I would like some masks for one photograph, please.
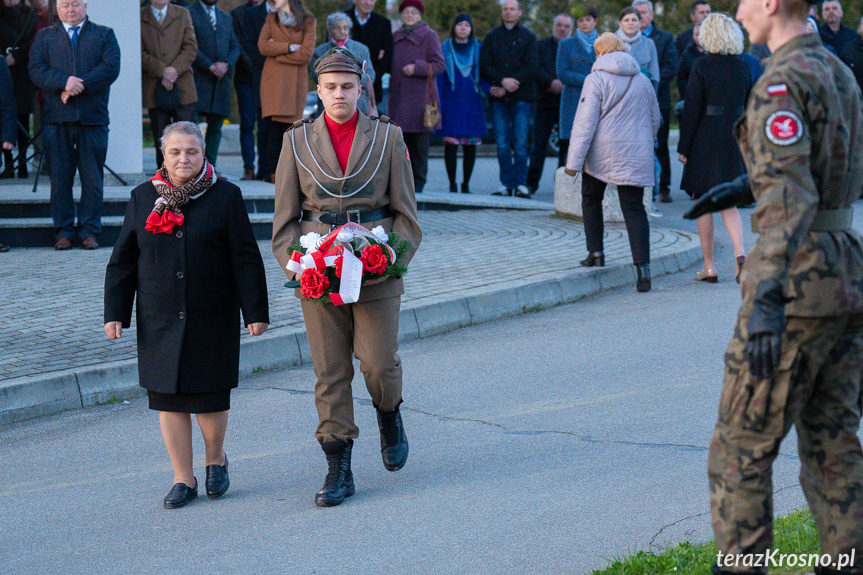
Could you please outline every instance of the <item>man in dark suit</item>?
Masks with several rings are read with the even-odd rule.
[[[244,165],[244,174],[240,180],[255,180],[255,124],[260,125],[260,116],[256,114],[256,107],[253,92],[253,80],[252,61],[241,44],[241,53],[235,68],[234,79],[234,86],[237,96],[237,103],[240,120],[240,137],[241,153]],[[235,36],[241,42],[243,27],[242,13],[247,9],[261,4],[265,0],[247,0],[246,2],[234,8],[231,13]]]
[[[694,0],[690,7],[689,15],[690,19],[694,25],[703,21],[711,12],[710,3],[706,0]],[[675,39],[675,47],[679,55],[683,54],[689,44],[693,39],[693,28],[680,33]]]
[[[261,77],[266,58],[260,54],[257,43],[268,13],[275,11],[268,0],[247,8],[241,14],[241,32],[239,40],[242,49],[249,58],[252,66],[252,95],[255,107],[255,114],[258,121],[258,142],[267,142],[270,122],[265,118],[261,118]],[[258,145],[258,172],[255,179],[259,179],[275,172],[270,161],[267,146]]]
[[[672,200],[670,196],[670,162],[668,146],[669,129],[671,110],[670,83],[677,73],[679,57],[671,34],[658,28],[654,23],[653,3],[649,0],[634,0],[633,5],[639,12],[641,16],[641,30],[642,34],[652,40],[656,47],[660,71],[660,78],[657,91],[658,102],[663,122],[657,134],[657,143],[656,154],[661,167],[661,173],[659,185],[659,200],[669,204]]]
[[[375,0],[356,0],[353,5],[345,10],[352,21],[351,38],[367,46],[370,54],[375,74],[374,88],[375,94],[375,101],[379,104],[383,103],[382,80],[383,75],[390,72],[393,50],[393,39],[391,23],[389,19],[373,11]]]
[[[51,189],[51,210],[57,239],[54,248],[60,250],[70,249],[75,235],[81,237],[83,249],[98,249],[96,238],[100,233],[103,191],[103,174],[108,142],[108,103],[111,85],[120,74],[120,50],[113,29],[92,23],[87,17],[85,0],[59,0],[56,5],[58,21],[54,25],[38,32],[31,48],[29,67],[31,79],[42,91],[44,98],[44,141],[50,167]],[[75,229],[75,209],[72,190],[76,168],[81,178],[81,199],[77,207],[78,225]]]
[[[537,42],[538,62],[535,74],[536,88],[536,104],[534,115],[533,147],[531,153],[526,184],[531,195],[538,189],[544,166],[548,141],[553,127],[558,121],[563,84],[557,77],[556,66],[558,46],[561,40],[571,37],[575,23],[573,17],[562,13],[554,18],[552,35]],[[564,164],[559,157],[559,167]]]
[[[14,148],[17,135],[17,109],[12,78],[5,60],[6,59],[0,58],[0,147],[4,151],[10,151]],[[0,243],[0,252],[4,252],[10,250],[7,245]]]
[[[231,110],[231,86],[234,67],[242,52],[234,32],[232,17],[216,6],[216,0],[200,0],[189,8],[197,42],[197,56],[193,63],[194,80],[198,97],[196,106],[199,117],[206,119],[207,124],[206,137],[206,158],[213,166],[217,165],[218,152],[222,135],[222,126]]]

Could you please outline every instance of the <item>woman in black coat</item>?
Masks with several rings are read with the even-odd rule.
[[[39,16],[21,0],[1,0],[0,5],[0,52],[5,59],[12,77],[17,105],[17,121],[29,131],[29,117],[34,108],[35,87],[30,78],[28,69],[29,47],[34,34]],[[19,128],[17,137],[18,149],[17,161],[19,178],[25,178],[29,175],[26,163],[29,136],[28,132]],[[0,177],[11,179],[14,175],[12,150],[4,150],[5,169]]]
[[[738,25],[729,17],[723,14],[712,14],[701,23],[700,41],[708,55],[695,62],[687,89],[680,129],[678,152],[684,169],[680,187],[696,200],[712,187],[745,173],[745,167],[733,131],[734,123],[743,115],[752,85],[752,75],[748,64],[738,56],[743,50],[743,35]],[[714,227],[712,214],[707,214],[697,219],[699,235],[704,256],[704,268],[696,274],[696,280],[716,283],[718,278],[715,268],[713,252]],[[736,207],[719,212],[734,245],[736,259],[735,278],[745,259],[741,218]]]
[[[105,284],[105,331],[110,339],[116,339],[130,325],[133,300],[137,299],[136,313],[140,385],[148,390],[150,408],[160,411],[160,426],[175,472],[174,486],[164,500],[165,508],[181,507],[197,496],[197,481],[193,474],[191,412],[196,414],[206,447],[207,495],[212,498],[221,496],[228,489],[227,458],[223,449],[230,405],[230,391],[238,385],[240,338],[240,309],[250,335],[262,335],[269,324],[265,270],[239,188],[216,178],[214,168],[204,159],[204,138],[194,122],[177,122],[167,127],[161,141],[165,162],[154,178],[132,190],[122,229],[107,268]]]

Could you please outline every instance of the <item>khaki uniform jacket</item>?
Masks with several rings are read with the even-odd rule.
[[[309,68],[316,42],[316,20],[312,17],[307,17],[302,30],[282,25],[276,12],[267,15],[258,42],[258,48],[262,56],[266,57],[262,75],[261,85],[265,87],[261,92],[262,117],[289,124],[302,118],[308,92],[308,82]],[[290,53],[290,44],[299,44],[301,49]]]
[[[197,55],[197,42],[191,18],[187,9],[173,4],[168,4],[166,15],[160,27],[149,5],[141,9],[142,81],[142,106],[148,109],[156,108],[156,87],[161,81],[164,68],[173,67],[178,71],[179,75],[173,89],[179,91],[181,105],[194,104],[198,100],[192,69],[192,65]]]
[[[863,114],[860,91],[850,70],[824,48],[817,33],[790,40],[773,53],[749,100],[746,115],[734,126],[757,203],[753,218],[761,233],[748,257],[741,277],[743,300],[739,316],[750,316],[756,291],[762,281],[776,280],[785,285],[786,317],[829,317],[863,312],[863,239],[855,230],[809,232],[817,210],[848,209],[859,195],[863,181]]]
[[[313,231],[324,235],[331,230],[328,224],[300,221],[301,210],[342,213],[348,210],[368,210],[387,207],[393,212],[393,217],[373,222],[363,222],[363,226],[369,229],[380,224],[387,232],[394,231],[409,241],[411,246],[409,253],[399,261],[407,265],[419,246],[422,235],[418,221],[413,176],[401,129],[386,120],[372,119],[360,112],[347,167],[349,175],[366,163],[356,176],[345,182],[336,182],[323,173],[344,177],[336,157],[323,114],[312,123],[296,124],[286,132],[276,174],[276,186],[272,249],[283,270],[292,279],[294,274],[285,270],[290,257],[289,249],[302,235]],[[380,283],[362,286],[360,302],[401,295],[404,291],[403,280],[389,278]],[[361,188],[371,178],[370,184],[350,197],[345,197]],[[320,188],[314,178],[327,188],[329,194]],[[296,162],[295,154],[306,168]]]

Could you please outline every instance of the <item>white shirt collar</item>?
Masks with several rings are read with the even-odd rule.
[[[166,17],[167,13],[168,5],[166,4],[161,10],[157,9],[151,4],[150,7],[153,14],[157,21],[162,20]],[[161,19],[160,17],[161,14]]]
[[[369,13],[365,19],[363,19],[355,8],[354,10],[356,18],[360,25],[364,25],[369,19],[371,15],[371,13]]]
[[[78,30],[79,28],[79,33],[82,28],[87,21],[88,17],[86,15],[84,19],[81,23],[77,24]],[[68,24],[64,22],[61,22],[66,30],[67,34],[69,34],[71,29],[73,26]]]

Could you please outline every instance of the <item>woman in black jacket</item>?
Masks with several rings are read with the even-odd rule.
[[[165,508],[181,507],[197,496],[197,481],[193,473],[191,413],[195,413],[205,441],[206,453],[207,495],[212,498],[222,496],[229,486],[227,457],[223,449],[232,389],[237,387],[240,344],[240,309],[250,335],[262,335],[269,324],[266,280],[263,264],[239,188],[216,177],[212,165],[205,160],[203,135],[193,122],[177,122],[167,127],[160,143],[166,160],[154,178],[132,190],[122,229],[107,268],[105,284],[105,331],[110,339],[117,339],[130,324],[133,300],[137,300],[136,315],[140,385],[148,390],[150,409],[160,411],[160,427],[175,471],[174,486],[164,500]]]
[[[29,117],[34,108],[35,88],[28,73],[29,48],[38,20],[37,14],[21,0],[1,0],[0,5],[0,52],[5,59],[12,77],[17,105],[17,121],[24,129],[19,128],[17,136],[18,151],[17,158],[19,178],[26,178],[28,174],[26,160],[29,136]],[[11,150],[4,150],[3,154],[5,166],[0,178],[14,178],[13,154]]]
[[[695,62],[686,92],[678,147],[679,159],[685,165],[680,187],[696,200],[712,187],[745,173],[745,166],[732,130],[735,121],[743,115],[752,84],[752,75],[748,64],[738,56],[743,51],[743,35],[738,25],[729,17],[723,14],[712,14],[701,23],[700,41],[708,55]],[[704,256],[704,268],[696,274],[696,280],[716,283],[718,279],[714,263],[713,246],[714,228],[712,214],[707,214],[697,219],[699,235]],[[719,213],[734,245],[736,259],[735,278],[739,275],[744,259],[742,222],[737,208],[730,208]]]

